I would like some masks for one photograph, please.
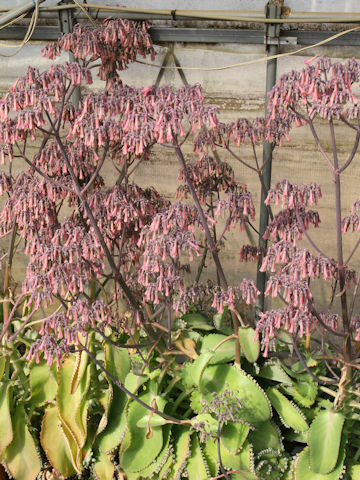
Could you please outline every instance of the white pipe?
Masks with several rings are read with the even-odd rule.
[[[28,0],[22,4],[17,6],[0,16],[0,27],[10,22],[17,17],[18,17],[27,12],[32,10],[35,6],[35,0]],[[46,0],[38,0],[38,4],[40,4],[44,2]]]

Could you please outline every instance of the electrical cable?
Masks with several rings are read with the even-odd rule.
[[[94,20],[84,7],[82,3],[81,5],[78,1],[79,0],[73,0],[73,1],[83,12],[89,20],[94,27],[96,27],[98,26]]]
[[[282,18],[278,19],[257,17],[242,16],[236,15],[231,16],[227,15],[209,14],[209,10],[191,10],[157,9],[149,9],[122,7],[114,5],[92,4],[82,4],[84,9],[94,9],[107,12],[117,12],[166,16],[173,18],[175,13],[177,18],[182,17],[190,19],[198,19],[218,21],[231,21],[270,24],[303,23],[360,23],[360,15],[355,15],[351,12],[348,16],[335,16],[337,13],[329,17],[304,17]],[[39,11],[57,11],[72,8],[78,8],[76,4],[66,4],[49,7],[41,7]],[[218,12],[216,9],[212,12]]]
[[[266,56],[252,60],[234,64],[217,67],[197,67],[175,66],[167,66],[157,65],[147,62],[136,60],[136,62],[142,64],[153,67],[157,68],[166,69],[197,70],[202,71],[216,71],[229,69],[264,62],[275,59],[290,56],[295,55],[303,51],[320,46],[324,45],[329,42],[337,38],[346,34],[360,29],[360,26],[358,26],[338,33],[329,37],[328,38],[314,44],[303,47],[299,49],[293,51],[274,55],[270,56]]]

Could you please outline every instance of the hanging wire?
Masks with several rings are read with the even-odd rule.
[[[78,0],[73,0],[74,4],[76,4],[86,16],[94,27],[97,27],[97,24],[83,5],[78,2]]]
[[[216,71],[229,69],[264,62],[275,59],[295,55],[301,52],[320,46],[324,45],[328,43],[337,38],[360,29],[360,26],[358,26],[340,32],[314,44],[300,48],[291,52],[282,53],[270,56],[266,56],[252,60],[229,65],[222,66],[218,67],[189,67],[183,66],[179,67],[175,66],[164,66],[158,65],[148,62],[137,60],[135,62],[157,68],[172,69],[192,70],[209,71]]]

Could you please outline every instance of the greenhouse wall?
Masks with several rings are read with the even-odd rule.
[[[266,80],[266,49],[264,44],[214,43],[182,43],[174,43],[174,51],[189,84],[198,83],[202,85],[208,102],[218,105],[221,120],[230,121],[240,117],[252,118],[264,115]],[[335,257],[335,233],[333,229],[334,209],[331,203],[333,187],[331,175],[316,149],[310,132],[305,127],[291,131],[291,141],[276,149],[273,158],[272,183],[286,178],[297,183],[320,182],[324,194],[319,209],[323,232],[322,239],[327,238],[327,244],[321,247]],[[142,185],[151,185],[172,199],[177,183],[178,163],[169,150],[161,149],[138,171],[135,180]],[[40,55],[45,42],[31,41],[17,55],[8,58],[0,57],[0,89],[4,93],[18,76],[24,73],[28,64],[45,70],[51,63]],[[334,0],[289,0],[284,2],[294,15],[310,18],[320,14],[332,18],[338,15],[349,15],[360,14],[360,8],[357,0],[345,0],[341,2]],[[315,55],[332,57],[333,61],[342,61],[358,55],[358,47],[325,45],[311,48],[294,55],[281,57],[277,61],[277,79],[288,70],[303,68],[305,60]],[[157,55],[153,66],[133,63],[123,76],[125,83],[141,87],[155,83],[169,44],[156,45]],[[246,276],[255,276],[254,266],[240,263],[238,253],[241,244],[250,242],[245,233],[233,231],[228,234],[232,237],[231,248],[225,252],[224,268],[229,272],[230,284],[239,278],[239,272]],[[342,193],[344,215],[358,194],[360,182],[360,157],[357,153],[357,158],[343,176],[346,186]],[[221,5],[221,15],[226,11],[237,12],[242,15],[264,18],[265,1],[238,1],[224,0]],[[247,184],[259,207],[260,192],[257,180],[252,173],[239,164],[235,165],[228,153],[221,156],[233,164],[238,179]],[[192,0],[152,0],[151,9],[196,9],[200,5]],[[175,27],[179,25],[202,27],[234,28],[230,22],[181,22],[174,20],[156,20],[152,23],[157,26],[165,25]],[[353,137],[340,125],[336,125],[337,141],[344,160],[353,144]],[[171,85],[177,88],[184,84],[177,69],[166,68],[160,85]],[[331,34],[354,25],[310,24],[313,30],[318,29]],[[329,149],[329,133],[325,125],[319,123],[317,127],[324,145]],[[147,9],[150,5],[147,0],[128,1],[126,7]],[[218,7],[218,2],[214,0],[201,1],[201,10],[215,11]],[[301,45],[280,45],[279,53],[287,53],[301,48]],[[258,63],[219,70],[214,69],[251,61],[258,59]],[[247,147],[240,147],[242,157],[252,159],[252,154]],[[348,233],[346,247],[350,249],[355,240]],[[105,179],[111,175],[110,165],[104,167]],[[326,304],[329,292],[321,291],[323,303]],[[0,8],[8,8],[7,0],[0,0]],[[9,54],[12,50],[1,46],[0,53]],[[101,89],[101,83],[96,80],[92,89]],[[57,5],[56,1],[47,1],[42,6]],[[99,3],[115,4],[119,2],[107,0]],[[236,28],[250,28],[241,22]],[[174,67],[174,62],[171,58],[167,66]],[[67,61],[69,57],[63,56],[59,61]],[[191,157],[192,153],[189,147],[187,154]],[[263,28],[253,24],[252,28]],[[18,271],[14,274],[20,276],[22,272]],[[13,5],[23,2],[16,0]],[[16,171],[19,166],[14,165]]]

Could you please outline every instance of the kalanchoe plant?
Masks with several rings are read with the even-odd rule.
[[[254,204],[246,186],[235,181],[232,167],[218,158],[201,155],[191,164],[183,157],[183,144],[192,138],[210,133],[218,124],[216,108],[205,104],[200,85],[188,86],[175,91],[169,87],[140,89],[123,85],[118,73],[139,55],[154,55],[147,25],[120,20],[109,20],[94,30],[76,25],[74,31],[44,49],[44,55],[52,59],[64,50],[73,52],[76,62],[54,65],[43,73],[30,66],[24,77],[18,79],[0,103],[0,122],[1,160],[6,166],[0,180],[1,192],[5,197],[0,220],[1,236],[9,239],[9,250],[3,257],[5,268],[3,307],[1,369],[3,375],[1,404],[3,409],[0,430],[5,432],[0,448],[1,458],[9,472],[18,480],[31,479],[50,465],[65,477],[84,472],[91,462],[94,476],[104,479],[112,478],[114,472],[113,451],[121,444],[118,457],[120,469],[130,478],[147,478],[156,474],[172,460],[161,478],[179,478],[184,471],[194,478],[201,449],[196,436],[192,435],[189,465],[175,462],[170,445],[170,425],[191,426],[181,394],[176,409],[166,403],[162,380],[174,376],[175,356],[181,353],[194,360],[199,357],[200,337],[190,329],[174,328],[174,311],[183,315],[200,302],[208,312],[232,315],[231,354],[224,359],[240,364],[239,324],[242,320],[237,308],[240,301],[255,302],[258,292],[252,280],[244,280],[233,286],[228,284],[219,255],[228,227],[238,225],[241,231],[254,216]],[[183,183],[177,195],[191,197],[192,203],[170,202],[152,188],[142,188],[131,181],[131,173],[148,159],[155,144],[170,149],[179,163],[179,178]],[[72,96],[77,87],[91,85],[93,68],[106,83],[104,92],[87,94],[77,106],[72,103]],[[23,245],[28,261],[22,286],[15,285],[11,273],[16,254]],[[202,285],[200,280],[208,251],[215,266],[217,279]],[[113,162],[115,182],[106,186],[101,174],[105,161]],[[190,264],[195,257],[202,257],[195,283],[191,283]],[[251,474],[250,450],[249,446],[241,469]],[[40,445],[36,444],[27,426],[28,421],[40,435]],[[146,412],[149,416],[147,429],[139,431],[138,423]],[[25,162],[26,169],[15,176],[13,163]],[[215,451],[211,469],[216,474],[221,458]],[[138,458],[140,439],[149,455]],[[254,387],[263,405],[268,405],[265,395]],[[152,417],[166,425],[160,429],[152,423]],[[52,434],[57,437],[58,450],[54,450]],[[212,329],[211,319],[204,317],[208,328]],[[25,471],[20,458],[27,458]],[[128,351],[132,351],[132,371]],[[191,434],[186,433],[188,447]],[[220,342],[230,339],[221,335]],[[158,390],[157,379],[163,388]]]
[[[359,279],[350,265],[360,241],[344,260],[342,234],[359,229],[359,199],[354,202],[350,215],[341,219],[340,177],[355,156],[360,136],[357,101],[350,88],[358,81],[360,65],[354,60],[342,65],[323,60],[283,77],[270,94],[270,117],[221,124],[215,107],[205,104],[200,86],[135,88],[123,84],[119,73],[140,55],[155,56],[147,24],[109,19],[93,30],[80,25],[43,51],[50,59],[71,50],[77,62],[54,65],[43,73],[30,66],[0,102],[0,158],[4,168],[0,176],[0,193],[5,197],[0,219],[0,235],[9,239],[8,251],[3,255],[4,271],[0,366],[0,459],[16,480],[32,480],[40,473],[45,477],[89,476],[109,480],[117,473],[129,480],[190,478],[273,479],[340,478],[345,467],[349,478],[357,473],[359,453],[357,434],[357,342],[360,334],[355,302]],[[320,226],[319,214],[311,209],[322,198],[319,184],[298,185],[285,179],[267,192],[266,203],[270,218],[267,249],[244,245],[239,259],[260,261],[269,278],[265,294],[283,299],[286,307],[262,312],[255,329],[245,324],[238,305],[254,303],[259,293],[252,280],[241,278],[230,286],[220,258],[229,228],[254,229],[255,207],[249,190],[235,178],[232,166],[218,155],[223,149],[257,175],[263,187],[263,169],[271,159],[259,162],[257,144],[267,139],[274,147],[288,137],[292,124],[309,126],[334,179],[335,195],[337,256],[335,260],[313,241],[308,228]],[[149,159],[155,145],[169,151],[178,163],[180,186],[172,203],[153,188],[144,188],[132,182],[132,173]],[[354,149],[341,166],[336,149],[334,117],[355,132]],[[331,309],[319,310],[311,289],[313,279],[324,279],[332,283]],[[95,68],[105,84],[104,92],[86,94],[77,106],[71,102],[76,88],[90,86]],[[332,148],[330,155],[322,145],[313,122],[316,114],[329,123]],[[21,287],[12,279],[12,267],[22,246],[28,261]],[[101,174],[105,162],[112,162],[115,181],[107,185]],[[233,147],[251,145],[254,163],[241,157]],[[216,278],[202,283],[204,268],[212,261]],[[184,145],[193,142],[193,159],[184,156]],[[25,162],[25,170],[15,176],[13,163]],[[260,337],[264,356],[273,356],[268,362],[259,357]],[[281,203],[281,212],[272,212],[271,203]],[[301,239],[308,239],[309,248],[301,248]]]

